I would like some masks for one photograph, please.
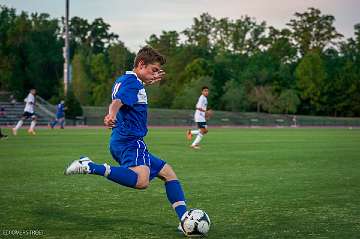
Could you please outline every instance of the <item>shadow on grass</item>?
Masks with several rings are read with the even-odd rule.
[[[100,214],[90,215],[88,213],[74,211],[70,209],[57,208],[45,205],[42,206],[33,210],[33,217],[36,224],[41,225],[48,234],[57,234],[61,232],[84,233],[93,231],[94,235],[100,234],[105,231],[139,235],[145,235],[149,233],[153,235],[151,238],[157,238],[153,236],[159,234],[159,238],[162,238],[161,235],[172,235],[172,238],[183,238],[183,236],[176,228],[173,224],[162,224],[156,223],[156,220],[152,221],[130,218],[123,215],[116,217],[113,214],[106,218],[106,215],[98,215]]]

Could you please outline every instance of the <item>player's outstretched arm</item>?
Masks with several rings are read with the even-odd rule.
[[[112,101],[112,102],[109,106],[109,111],[107,115],[105,116],[104,121],[105,126],[106,126],[109,128],[111,128],[115,126],[116,118],[116,116],[120,108],[121,108],[123,104],[120,99],[116,99]]]

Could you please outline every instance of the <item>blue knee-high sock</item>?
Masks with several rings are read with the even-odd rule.
[[[64,128],[65,120],[62,120],[61,123],[61,128]]]
[[[57,123],[57,120],[53,120],[55,121],[51,122],[51,124],[50,124],[53,129]]]
[[[127,187],[135,188],[138,178],[138,174],[133,171],[125,167],[115,167],[111,166],[111,171],[107,178],[112,181]]]
[[[108,179],[121,185],[133,188],[135,188],[137,182],[138,176],[135,172],[125,167],[117,167],[109,166],[110,168],[110,172],[106,179]],[[90,174],[94,174],[102,176],[104,176],[106,171],[106,167],[103,165],[101,165],[93,163],[89,163],[90,170]]]
[[[94,174],[102,176],[104,176],[106,169],[104,165],[96,164],[91,162],[88,164],[90,169],[90,174]]]
[[[165,186],[168,199],[176,212],[179,219],[180,220],[183,215],[186,211],[187,210],[186,207],[185,198],[180,182],[177,180],[173,180],[165,183]]]

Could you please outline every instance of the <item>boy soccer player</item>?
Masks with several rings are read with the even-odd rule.
[[[63,129],[64,129],[65,117],[65,109],[64,100],[60,100],[62,101],[57,105],[56,118],[53,122],[50,123],[50,127],[53,129],[59,121],[60,123],[60,128]]]
[[[112,128],[112,132],[110,140],[110,151],[113,157],[121,166],[111,166],[107,164],[96,164],[87,157],[84,157],[74,161],[65,169],[65,175],[78,174],[92,174],[102,176],[118,184],[136,189],[144,189],[148,187],[151,180],[156,177],[162,179],[165,183],[166,194],[180,221],[180,219],[186,211],[186,207],[184,193],[175,173],[169,164],[150,153],[143,139],[147,133],[147,96],[143,84],[150,85],[160,80],[166,74],[161,70],[161,66],[165,63],[165,58],[155,50],[149,47],[144,47],[138,53],[135,59],[133,71],[128,71],[116,80],[112,92],[112,102],[109,106],[109,111],[104,119],[104,123],[107,127]]]
[[[196,110],[194,115],[194,119],[197,124],[198,130],[190,130],[190,128],[187,132],[187,139],[190,140],[192,139],[192,135],[197,135],[190,147],[194,149],[200,149],[200,148],[199,144],[203,136],[204,135],[208,133],[207,125],[206,120],[207,105],[208,105],[207,97],[209,93],[209,90],[207,86],[203,86],[205,87],[202,87],[202,93],[200,96],[196,105]]]
[[[23,121],[28,118],[31,118],[32,120],[30,126],[27,132],[33,135],[35,135],[36,134],[34,130],[36,123],[37,118],[34,111],[35,103],[35,101],[36,89],[31,89],[29,94],[28,95],[24,100],[24,101],[26,104],[24,110],[24,112],[21,118],[18,122],[16,126],[12,129],[13,133],[13,135],[17,135],[17,130],[23,125]]]

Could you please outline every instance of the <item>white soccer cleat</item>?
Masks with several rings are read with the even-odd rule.
[[[198,145],[190,145],[191,148],[197,150],[201,149],[202,148]]]
[[[90,172],[90,168],[88,164],[93,161],[91,160],[87,157],[82,157],[78,160],[76,160],[71,163],[65,170],[64,173],[65,175],[82,174],[89,174]]]
[[[177,230],[183,234],[185,235],[183,236],[190,237],[202,237],[202,235],[195,234],[193,235],[188,235],[183,229],[181,225],[181,224],[180,222],[177,228]]]

